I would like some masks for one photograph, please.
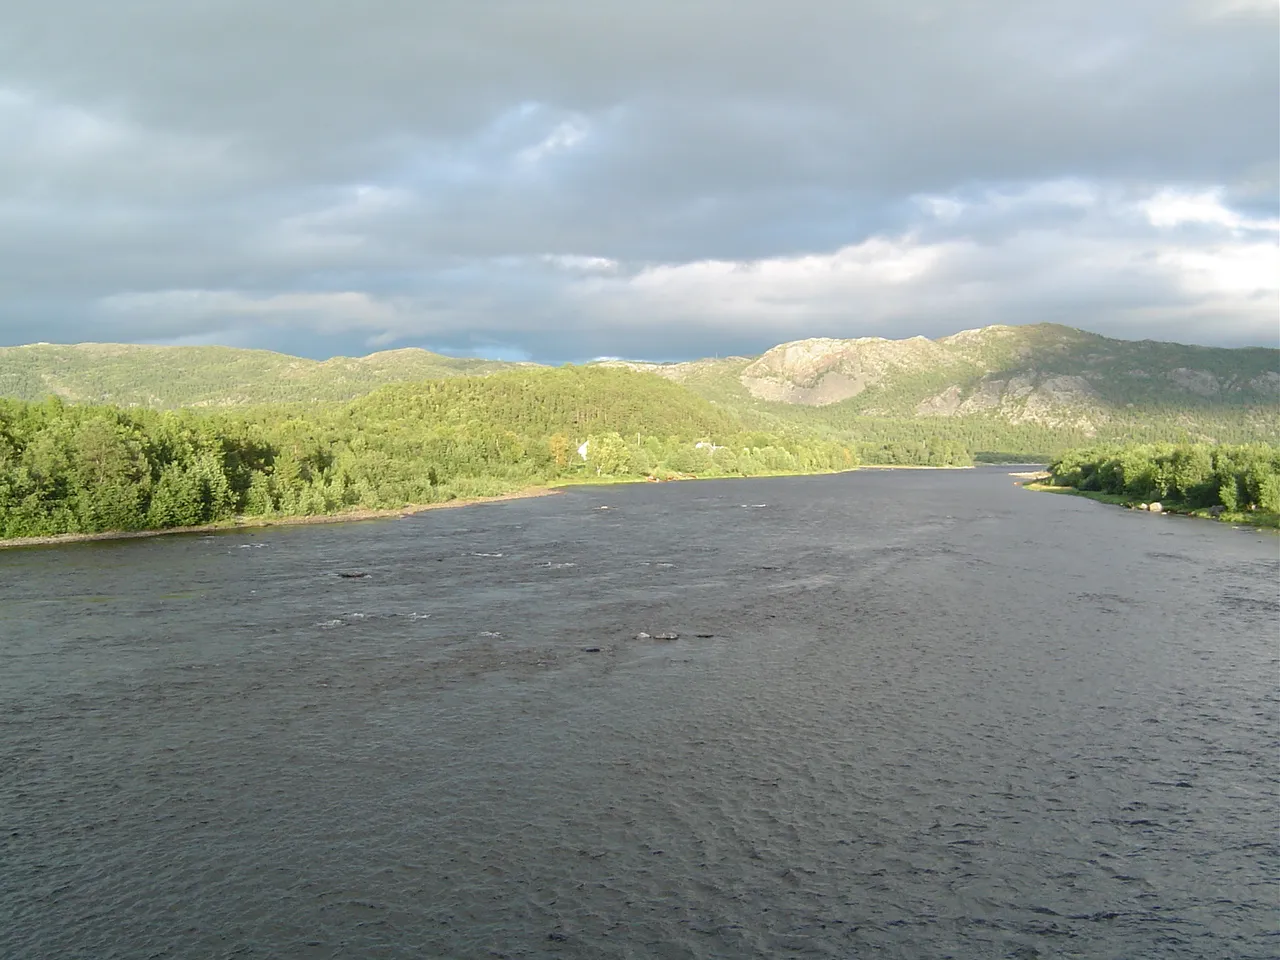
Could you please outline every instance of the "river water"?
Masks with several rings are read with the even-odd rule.
[[[6,958],[329,957],[976,957],[1255,958],[1279,956],[1280,540],[1211,523],[1143,514],[1015,488],[1006,468],[572,489],[559,496],[433,512],[398,520],[11,550],[0,554],[0,955]]]

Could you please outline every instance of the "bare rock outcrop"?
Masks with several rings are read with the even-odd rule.
[[[894,340],[868,337],[844,340],[816,338],[782,344],[770,350],[743,370],[740,381],[755,396],[762,399],[810,405],[826,405],[853,397],[878,384],[895,372],[963,364],[940,345],[923,337]]]
[[[986,377],[966,395],[960,386],[954,385],[918,404],[914,412],[919,416],[968,416],[978,414],[994,414],[1013,423],[1034,423],[1052,426],[1073,425],[1091,433],[1104,416],[1096,390],[1083,377],[1058,375],[1038,379],[1033,375],[1019,375],[1007,378]]]
[[[1221,392],[1222,386],[1217,377],[1207,371],[1184,368],[1177,368],[1167,373],[1167,379],[1183,390],[1202,397],[1212,397],[1217,395]]]

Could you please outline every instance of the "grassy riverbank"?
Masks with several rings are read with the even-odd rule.
[[[1209,508],[1195,508],[1178,501],[1161,501],[1162,513],[1194,517],[1237,525],[1245,525],[1270,529],[1280,529],[1280,513],[1261,511],[1223,511],[1215,515]],[[1096,491],[1085,491],[1069,486],[1060,486],[1049,483],[1032,481],[1022,484],[1027,490],[1076,496],[1130,509],[1137,509],[1132,497]]]

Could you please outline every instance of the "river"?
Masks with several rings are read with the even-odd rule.
[[[1004,467],[963,471],[866,471],[836,476],[576,488],[560,495],[377,521],[0,551],[0,955],[6,958],[365,957],[623,958],[902,957],[1262,958],[1279,956],[1280,539],[1204,521],[1144,514],[1017,488]]]

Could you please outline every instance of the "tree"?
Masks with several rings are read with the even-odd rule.
[[[1202,445],[1178,447],[1171,456],[1170,475],[1173,488],[1180,498],[1195,505],[1211,502],[1217,492],[1214,488],[1214,466],[1210,450]]]
[[[569,464],[574,453],[572,444],[566,435],[558,433],[552,435],[548,440],[548,444],[550,455],[555,466],[560,469],[566,468]]]
[[[162,471],[153,491],[147,515],[147,526],[159,529],[177,526],[189,526],[201,523],[205,518],[199,480],[185,470],[177,463],[170,463]]]
[[[588,442],[587,453],[587,466],[599,475],[613,476],[624,472],[630,461],[630,454],[626,443],[618,432],[610,432],[590,437]]]
[[[75,512],[83,529],[88,531],[137,529],[145,523],[141,505],[149,492],[150,472],[139,442],[127,428],[104,416],[96,416],[82,422],[72,435],[70,468],[73,485],[71,495]]]

